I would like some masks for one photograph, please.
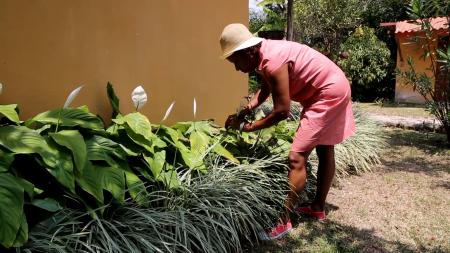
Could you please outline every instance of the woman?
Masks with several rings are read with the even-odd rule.
[[[309,206],[299,207],[295,211],[302,215],[307,215],[322,221],[326,218],[324,207],[326,198],[331,185],[335,170],[334,145],[343,141],[355,132],[355,125],[352,111],[350,86],[347,79],[341,69],[325,56],[305,45],[288,41],[267,40],[253,36],[243,24],[230,24],[224,28],[220,40],[223,57],[235,65],[236,70],[248,73],[254,70],[262,76],[263,82],[261,88],[238,116],[230,115],[225,124],[226,128],[233,128],[249,132],[269,127],[288,117],[291,100],[299,102],[303,105],[300,121],[300,125],[294,137],[289,156],[289,172],[288,177],[291,189],[286,201],[286,211],[278,225],[263,235],[261,239],[276,239],[288,233],[292,228],[289,215],[298,199],[298,194],[304,189],[306,181],[306,166],[308,157],[315,147],[319,161],[317,177],[317,189],[314,201]],[[274,105],[273,111],[263,119],[250,123],[245,123],[242,117],[248,114],[266,100],[271,93]]]

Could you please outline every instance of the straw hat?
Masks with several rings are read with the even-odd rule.
[[[220,42],[222,51],[222,55],[221,58],[225,59],[237,51],[254,46],[263,41],[263,39],[258,37],[253,36],[253,34],[249,31],[245,25],[237,23],[227,25],[225,28],[224,28],[220,38]]]

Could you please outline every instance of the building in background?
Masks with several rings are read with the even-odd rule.
[[[402,71],[406,71],[408,68],[408,59],[410,56],[414,63],[415,68],[419,72],[427,73],[428,76],[432,77],[433,73],[429,70],[431,62],[430,58],[423,59],[423,56],[425,52],[419,43],[414,43],[413,40],[422,36],[421,25],[416,22],[406,21],[399,21],[401,22],[385,23],[380,24],[383,26],[392,28],[395,32],[395,36],[398,48],[397,53],[397,68]],[[449,29],[448,27],[447,18],[443,17],[440,17],[431,19],[431,23],[433,28],[433,35],[435,38],[435,43],[430,46],[447,50],[448,46]],[[420,103],[424,103],[424,98],[410,86],[405,84],[401,78],[397,78],[395,90],[395,102]],[[434,80],[434,87],[438,90],[444,87],[448,86],[448,73],[438,73],[436,80]]]

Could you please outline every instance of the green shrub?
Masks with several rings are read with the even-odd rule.
[[[338,63],[352,81],[353,86],[354,85],[368,86],[376,84],[384,78],[387,74],[387,68],[389,65],[390,52],[385,43],[381,41],[376,37],[374,29],[366,27],[358,27],[347,39],[341,46],[341,51],[348,53],[348,58],[339,60]]]

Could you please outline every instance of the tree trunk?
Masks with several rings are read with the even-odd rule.
[[[293,39],[293,4],[294,0],[288,0],[287,3],[287,34],[286,39],[290,41],[294,40]]]
[[[447,146],[450,147],[450,125],[446,125],[448,126],[445,126],[445,130],[447,138]]]

